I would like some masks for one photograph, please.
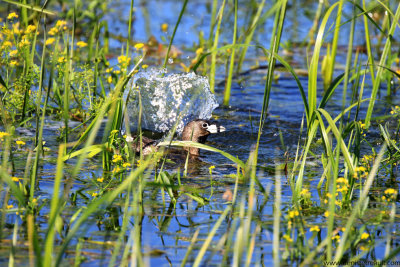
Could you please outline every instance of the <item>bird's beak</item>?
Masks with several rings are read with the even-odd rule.
[[[207,129],[209,132],[213,134],[214,133],[224,132],[226,130],[225,127],[216,125],[217,124],[212,124],[208,126]]]

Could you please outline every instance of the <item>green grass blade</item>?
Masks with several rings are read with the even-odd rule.
[[[220,10],[217,16],[217,28],[215,33],[213,45],[211,55],[210,75],[209,76],[210,90],[213,94],[215,91],[215,83],[216,63],[216,50],[218,46],[220,29],[221,24],[224,11],[225,5],[226,0],[223,0]]]
[[[182,17],[186,8],[186,6],[188,2],[188,0],[184,0],[184,2],[181,10],[176,24],[174,28],[174,30],[169,43],[167,51],[165,57],[163,65],[163,68],[166,68],[167,62],[168,62],[169,54],[177,29],[180,23]]]
[[[329,18],[331,14],[335,7],[339,5],[338,2],[330,6],[330,7],[326,12],[321,23],[315,43],[314,50],[309,69],[308,90],[308,103],[309,111],[307,121],[308,128],[311,126],[312,118],[313,114],[317,107],[317,88],[318,72],[318,68],[320,56],[320,52],[323,42],[324,32]]]
[[[206,251],[211,243],[213,237],[218,229],[219,228],[231,209],[231,208],[232,207],[228,206],[221,215],[217,221],[214,225],[207,237],[196,258],[192,266],[195,267],[196,267],[200,266],[202,259],[203,259],[206,252]]]
[[[371,98],[369,104],[367,112],[365,119],[365,123],[367,128],[369,127],[376,98],[380,85],[383,74],[383,68],[378,68],[372,90],[371,94]],[[379,65],[382,66],[386,66],[385,61],[386,63],[388,53],[391,48],[391,42],[392,42],[391,38],[393,35],[396,28],[397,22],[400,18],[400,2],[397,7],[396,13],[389,31],[387,40],[386,41],[384,48],[382,52]]]
[[[226,84],[224,93],[224,97],[223,104],[227,106],[229,105],[229,101],[231,92],[232,81],[234,64],[235,60],[235,48],[232,48],[230,62]],[[232,45],[236,45],[237,25],[237,20],[238,4],[238,0],[233,0],[234,8],[234,13],[235,13],[234,17],[234,21],[233,38]]]
[[[157,145],[160,146],[169,146],[188,147],[194,147],[218,153],[227,158],[238,165],[239,166],[244,169],[245,167],[245,163],[237,158],[228,153],[218,149],[211,147],[207,145],[195,142],[189,141],[173,141],[171,142],[162,142]]]

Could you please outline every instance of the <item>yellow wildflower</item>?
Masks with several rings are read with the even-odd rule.
[[[363,166],[359,166],[355,168],[354,171],[359,172],[365,172],[366,170],[367,169]]]
[[[163,23],[161,26],[161,29],[163,32],[167,32],[168,28],[168,24],[167,23]]]
[[[310,228],[310,232],[319,232],[320,230],[319,226],[317,225],[315,226]]]
[[[58,59],[58,63],[61,63],[59,64],[64,63],[67,61],[65,57],[61,56],[63,57],[59,57]]]
[[[137,166],[138,168],[141,164],[141,161],[139,160],[137,160]]]
[[[82,48],[87,46],[88,44],[87,43],[83,41],[79,41],[78,43],[77,41],[77,46]]]
[[[2,45],[3,49],[4,48],[12,47],[12,43],[9,41],[5,41]]]
[[[142,67],[143,69],[147,69],[148,67],[148,65],[147,64],[143,64]]]
[[[67,23],[67,22],[63,20],[58,20],[55,27],[57,27],[59,29],[64,29],[65,31]]]
[[[94,192],[90,195],[93,197],[97,197],[98,195],[98,193],[96,192]]]
[[[9,56],[12,57],[16,56],[18,52],[18,50],[12,50],[9,52]]]
[[[339,241],[340,239],[340,235],[336,235],[332,237],[332,241],[333,240]]]
[[[385,190],[384,193],[386,194],[393,195],[397,194],[397,191],[396,190],[392,188],[389,188]]]
[[[364,232],[361,236],[361,239],[364,240],[368,239],[370,235],[368,233]]]
[[[202,54],[204,49],[201,47],[202,48],[198,48],[195,53],[197,54],[195,55],[199,55]]]
[[[212,174],[212,170],[216,167],[213,165],[209,167],[209,171],[210,175]]]
[[[101,178],[97,178],[97,181],[101,183],[105,180],[104,179],[102,176]]]
[[[27,46],[31,45],[30,44],[30,42],[26,37],[25,35],[19,43],[18,46],[21,48]]]
[[[27,34],[34,33],[32,32],[36,31],[36,26],[34,25],[28,25],[28,26],[25,32]]]
[[[6,205],[6,209],[10,209],[14,207],[13,206],[12,204],[10,205]]]
[[[120,166],[118,166],[114,168],[112,172],[115,174],[119,173],[121,170],[119,167]]]
[[[59,31],[56,27],[52,27],[49,31],[48,34],[53,36],[57,34]]]
[[[16,144],[20,146],[22,146],[26,144],[25,142],[20,140],[16,140]]]
[[[299,212],[296,210],[292,211],[289,211],[288,216],[289,214],[289,218],[293,219],[294,217],[299,216]]]
[[[9,20],[10,20],[14,18],[18,18],[18,15],[14,12],[13,12],[11,13],[7,16],[8,21]]]
[[[50,45],[54,43],[55,42],[55,38],[50,38],[46,40],[45,45]]]
[[[10,61],[9,65],[10,63],[10,66],[15,66],[19,63],[15,60],[11,60],[13,61]]]
[[[12,179],[11,177],[12,181],[17,182],[19,182],[20,178],[16,177],[12,177]]]
[[[112,76],[110,76],[107,78],[107,82],[111,84],[112,82]]]
[[[23,31],[19,29],[20,24],[21,23],[17,22],[13,24],[12,25],[12,31],[13,33],[18,35],[23,33]]]
[[[144,46],[144,44],[142,43],[138,43],[133,46],[137,49],[135,50],[139,50],[143,48]]]
[[[0,139],[2,139],[6,136],[9,136],[9,133],[5,132],[0,132]]]
[[[127,162],[126,162],[124,163],[123,163],[122,167],[126,168],[131,166],[131,164]]]
[[[121,71],[119,70],[114,70],[113,73],[117,75],[121,73]]]
[[[325,211],[324,215],[325,217],[329,217],[329,213],[330,215],[329,211]]]
[[[119,63],[124,65],[128,65],[131,59],[132,58],[127,57],[123,55],[122,55],[118,57],[118,61]]]
[[[294,241],[290,238],[290,236],[286,234],[284,235],[283,236],[283,237],[286,241],[291,243],[292,242]]]
[[[116,163],[122,161],[122,156],[120,155],[113,155],[113,159],[112,162]]]
[[[106,69],[106,73],[109,73],[114,69],[111,67]]]

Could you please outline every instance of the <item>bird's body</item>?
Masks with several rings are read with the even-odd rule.
[[[211,134],[225,131],[225,128],[222,126],[218,126],[206,120],[198,119],[190,122],[184,127],[182,134],[182,141],[191,141],[201,143],[205,143],[207,136]],[[140,148],[142,148],[143,155],[147,155],[153,152],[158,150],[157,141],[146,137],[142,136],[142,142],[140,147],[139,144],[140,141],[138,137],[133,136],[133,148],[136,153],[140,153]],[[191,156],[199,156],[199,148],[193,147],[184,147],[185,150],[189,152]]]

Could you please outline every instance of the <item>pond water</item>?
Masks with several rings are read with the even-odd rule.
[[[125,236],[126,241],[130,240],[134,222],[140,219],[141,246],[146,257],[146,264],[153,266],[177,266],[183,259],[194,234],[199,228],[199,240],[205,240],[227,204],[225,196],[227,192],[234,192],[235,180],[231,175],[237,173],[236,165],[220,154],[202,150],[199,160],[189,162],[188,175],[180,178],[183,185],[179,190],[196,193],[210,200],[205,206],[182,194],[174,208],[169,197],[153,184],[154,174],[149,175],[143,197],[144,217],[131,217]],[[306,139],[306,130],[300,131],[303,118],[305,123],[304,105],[297,84],[289,72],[279,69],[274,72],[278,76],[272,86],[268,116],[261,136],[258,165],[266,167],[258,169],[257,176],[263,187],[270,193],[267,201],[262,191],[257,190],[251,233],[260,224],[261,229],[257,235],[251,265],[269,266],[273,263],[272,249],[274,196],[275,182],[278,175],[282,181],[282,219],[292,206],[292,192],[286,175],[274,173],[275,166],[294,161],[298,144],[303,145]],[[220,106],[213,113],[213,119],[226,128],[226,132],[212,135],[207,139],[207,145],[217,148],[246,161],[256,142],[265,86],[266,68],[259,68],[234,78],[229,107]],[[122,195],[109,206],[91,216],[79,232],[81,240],[85,266],[104,266],[108,264],[115,246],[123,219],[124,199]],[[152,35],[160,40],[167,35],[161,31],[160,24],[169,24],[168,37],[172,31],[181,7],[181,1],[153,1],[135,1],[134,41],[146,42]],[[46,229],[49,210],[49,203],[53,190],[59,130],[63,123],[48,116],[44,130],[44,140],[51,151],[45,153],[40,165],[37,195],[40,203],[46,203],[37,217],[36,225],[43,238],[45,233],[39,229]],[[189,2],[173,44],[183,51],[180,60],[189,64],[194,55],[193,44],[198,43],[200,30],[208,37],[210,17],[210,2],[197,0]],[[87,206],[90,201],[88,197],[95,188],[90,179],[102,176],[101,158],[94,158],[86,161],[77,179],[73,181],[66,206],[62,216],[67,222],[79,208]],[[318,5],[317,1],[294,1],[288,8],[282,43],[300,44],[306,39]],[[116,36],[125,34],[130,3],[126,1],[112,2],[112,7],[103,18],[109,22],[110,31]],[[310,189],[316,207],[323,200],[319,197],[317,186],[323,171],[319,158],[309,157],[304,184]],[[307,55],[306,46],[291,47],[291,55],[286,57],[289,63],[297,70],[306,70]],[[382,87],[380,100],[376,102],[374,116],[388,115],[392,106],[400,101],[398,94],[385,98],[386,89]],[[334,77],[342,73],[345,64],[347,39],[350,25],[345,25],[342,34],[343,38],[339,39],[338,64]],[[269,17],[255,36],[255,42],[268,47],[274,18]],[[247,70],[256,64],[267,65],[262,51],[251,47],[242,70]],[[343,88],[341,83],[326,108],[334,118],[342,110],[342,94]],[[234,218],[227,217],[216,232],[212,246],[216,248],[218,240],[238,221]],[[306,228],[327,222],[323,212],[314,212],[303,217]],[[223,101],[225,65],[217,69],[216,96],[219,103]],[[202,262],[204,266],[219,265],[223,259],[223,250],[208,252]],[[367,134],[369,142],[379,151],[382,140],[375,124]],[[23,175],[27,151],[16,151],[17,176]],[[11,238],[14,223],[18,216],[13,214],[7,214],[4,219],[8,227],[3,233],[3,238]],[[398,189],[397,180],[389,182],[382,172],[378,182],[374,186],[374,190],[389,187]],[[75,249],[78,239],[73,239],[68,248],[63,265],[67,265],[75,259]],[[371,259],[383,257],[386,243],[382,242],[364,257]],[[16,128],[17,135],[24,136],[29,144],[35,136],[34,128]],[[238,183],[238,202],[248,196],[249,183]],[[167,164],[164,169],[171,173],[183,173],[184,163]],[[245,26],[248,5],[243,4],[239,11],[239,28]],[[23,254],[28,248],[22,244],[15,259],[20,264],[27,264],[27,259]],[[8,263],[9,249],[0,249],[0,264]],[[117,51],[126,43],[111,39],[111,51]],[[230,43],[231,32],[222,30],[221,43]],[[364,92],[365,97],[370,97],[372,85],[367,76]],[[178,63],[168,64],[168,71],[174,73],[182,71]],[[201,246],[201,241],[186,261],[191,265]],[[358,118],[365,118],[368,102],[363,102]],[[356,45],[363,45],[363,31],[356,33]],[[380,227],[375,241],[385,240],[384,229]],[[324,92],[322,78],[318,82],[319,102]],[[66,162],[66,174],[77,162],[73,159]],[[308,85],[308,76],[300,76],[300,81],[305,90]],[[346,217],[338,217],[335,224],[344,227]],[[371,152],[370,145],[363,143],[362,154]],[[377,231],[372,221],[364,223],[372,231]],[[149,58],[149,62],[159,68],[158,59]],[[350,102],[353,93],[348,89],[346,107]],[[346,7],[344,17],[351,15],[351,7]],[[400,242],[398,235],[393,235],[393,244]],[[322,151],[322,146],[314,151],[318,156]],[[70,121],[70,127],[78,126],[77,122]],[[320,234],[325,237],[327,231],[324,227]],[[396,121],[390,121],[390,127],[396,127]],[[395,228],[400,227],[396,216]],[[215,166],[210,177],[210,166]],[[362,61],[368,57],[361,53]],[[371,207],[371,216],[376,211]],[[64,182],[63,186],[69,186],[69,182]],[[72,195],[76,196],[76,201],[72,201]],[[396,211],[400,207],[396,201]],[[227,264],[231,264],[232,259],[228,259]],[[111,60],[116,60],[116,53]],[[282,227],[287,227],[284,221]]]

